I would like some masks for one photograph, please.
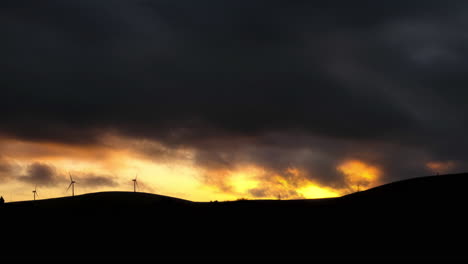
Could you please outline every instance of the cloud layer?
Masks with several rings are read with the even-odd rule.
[[[56,186],[61,185],[66,186],[69,182],[69,176],[67,175],[58,173],[54,166],[52,165],[36,162],[34,162],[26,167],[26,174],[16,177],[21,181],[28,183],[33,184],[40,186]],[[107,175],[97,175],[93,173],[77,173],[79,174],[74,174],[73,178],[80,186],[89,187],[103,187],[107,186],[112,187],[118,185],[113,176]]]

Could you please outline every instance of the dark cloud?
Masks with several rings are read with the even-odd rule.
[[[15,166],[5,159],[0,156],[0,182],[2,182],[12,178],[12,177],[15,172]]]
[[[17,177],[21,181],[42,186],[56,186],[62,184],[65,186],[69,182],[68,175],[58,173],[53,165],[45,164],[46,163],[34,162],[36,163],[29,164],[26,168],[26,173]],[[112,187],[116,186],[119,184],[115,181],[115,177],[107,175],[100,175],[92,173],[72,173],[73,178],[80,186],[89,187],[105,187],[103,186]]]
[[[254,197],[256,198],[275,197],[279,199],[284,199],[299,198],[297,197],[303,198],[296,191],[292,190],[278,191],[273,191],[272,193],[272,189],[268,187],[257,187],[259,188],[254,188],[249,190],[248,193]]]
[[[42,186],[55,186],[60,183],[64,182],[64,178],[57,174],[56,170],[52,165],[36,162],[27,166],[26,170],[26,174],[18,177],[18,179],[25,182]]]
[[[80,176],[79,184],[88,187],[114,187],[118,185],[119,184],[115,181],[114,177],[107,175],[97,175],[92,173],[88,173],[88,174]]]
[[[174,4],[162,1],[137,4],[119,0],[110,5],[100,5],[84,1],[73,5],[47,5],[5,9],[7,23],[3,27],[9,39],[3,50],[8,50],[2,71],[12,74],[3,80],[8,88],[3,98],[14,99],[15,104],[3,104],[8,113],[16,113],[3,118],[9,125],[5,130],[17,136],[73,141],[93,140],[101,130],[113,128],[131,135],[157,136],[175,140],[191,140],[216,131],[241,135],[288,128],[305,130],[322,134],[355,137],[370,137],[392,127],[397,131],[410,127],[412,119],[385,98],[374,93],[369,103],[369,92],[356,91],[328,76],[322,64],[330,59],[316,57],[326,50],[315,42],[327,38],[322,28],[341,29],[333,23],[317,25],[318,21],[327,22],[330,18],[322,15],[305,21],[292,21],[294,15],[305,19],[301,5],[295,4],[285,12],[281,6],[258,3],[244,9],[242,4],[214,4],[210,2],[194,6],[184,1]],[[344,11],[338,6],[316,7],[304,6],[318,14],[322,8],[329,13]],[[373,123],[372,130],[367,127],[367,123]],[[353,120],[353,130],[348,120]],[[124,12],[118,8],[130,9]],[[347,133],[339,132],[348,128]],[[45,122],[51,125],[40,126]],[[140,18],[132,21],[138,14]]]
[[[347,158],[359,158],[381,165],[389,180],[429,173],[423,163],[433,160],[454,160],[461,164],[467,160],[465,135],[468,129],[466,99],[468,40],[465,33],[467,5],[463,0],[444,3],[437,1],[328,1],[324,2],[290,1],[130,1],[70,1],[63,3],[52,1],[3,1],[0,5],[0,32],[5,40],[0,43],[1,134],[22,138],[82,144],[98,144],[103,134],[111,132],[134,138],[145,138],[159,142],[163,148],[154,148],[159,156],[175,154],[167,150],[186,147],[194,150],[198,164],[210,168],[229,168],[240,164],[255,163],[280,172],[292,164],[307,171],[310,178],[336,185],[343,184],[335,165]],[[150,154],[151,146],[143,151]]]

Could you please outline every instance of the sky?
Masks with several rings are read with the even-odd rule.
[[[69,175],[76,181],[75,194],[103,191],[133,191],[133,178],[138,177],[139,191],[172,196],[195,201],[250,199],[292,199],[333,197],[399,180],[428,175],[467,171],[468,93],[467,87],[468,51],[468,3],[464,1],[357,1],[336,0],[326,1],[104,0],[71,0],[65,1],[1,0],[0,8],[0,193],[6,201],[31,200],[35,186],[41,199],[68,195]]]

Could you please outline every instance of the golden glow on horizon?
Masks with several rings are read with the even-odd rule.
[[[230,184],[232,187],[234,192],[239,193],[245,193],[262,183],[258,180],[258,176],[262,174],[264,172],[260,169],[252,167],[248,167],[248,168],[238,171],[232,173],[229,180]]]
[[[261,169],[253,167],[247,169],[248,173],[243,172],[232,174],[235,175],[241,175],[241,177],[234,177],[237,186],[243,186],[243,189],[238,189],[236,190],[245,192],[250,190],[261,189],[264,195],[262,199],[276,199],[281,197],[287,199],[295,199],[306,198],[310,199],[315,198],[323,198],[340,196],[341,191],[322,186],[310,180],[297,168],[290,168],[286,169],[285,173],[287,176],[278,174],[274,174],[268,177],[264,177],[267,172]],[[246,198],[259,198],[251,195],[246,195]]]
[[[299,194],[299,196],[310,199],[319,198],[323,198],[336,197],[341,195],[339,190],[335,190],[331,188],[322,186],[310,180],[306,177],[303,174],[299,169],[295,168],[289,168],[285,171],[294,177],[299,186],[294,190]],[[283,179],[283,184],[288,182]]]
[[[137,173],[140,187],[139,191],[171,196],[194,201],[227,200],[235,200],[240,198],[255,199],[291,199],[337,197],[346,193],[349,189],[340,189],[322,185],[299,168],[291,167],[283,171],[269,171],[264,168],[251,164],[245,164],[229,169],[216,169],[202,168],[195,163],[193,150],[188,149],[159,149],[160,143],[125,139],[114,136],[109,138],[103,146],[82,145],[78,146],[43,142],[29,142],[17,140],[0,139],[2,159],[14,162],[16,178],[26,175],[28,166],[36,161],[54,167],[59,182],[54,185],[38,186],[40,199],[67,196],[66,190],[69,172],[73,173],[77,181],[76,194],[100,191],[133,191],[133,185],[131,181]],[[378,183],[381,172],[378,167],[356,160],[349,160],[339,165],[336,169],[345,175],[345,179],[350,186],[372,187]],[[4,195],[8,201],[32,199],[31,192],[33,184],[11,177],[7,182],[0,182],[0,195]],[[116,185],[104,186],[81,186],[79,180],[91,174],[108,176],[112,178]],[[154,156],[146,154],[140,149],[148,147],[157,147],[161,154]],[[428,167],[440,168],[442,165],[430,163]]]
[[[336,197],[341,196],[341,192],[337,190],[335,190],[331,188],[321,187],[317,185],[315,185],[311,183],[311,184],[301,188],[297,189],[297,192],[306,198],[314,199],[315,198],[323,198]]]

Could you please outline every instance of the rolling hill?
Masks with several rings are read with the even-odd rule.
[[[461,173],[459,174],[453,174],[438,176],[428,176],[408,179],[383,185],[364,191],[344,196],[347,198],[351,198],[361,197],[367,199],[367,198],[392,199],[402,200],[421,199],[443,199],[451,197],[462,197],[468,185],[468,173]]]
[[[167,205],[171,205],[193,203],[189,201],[172,197],[147,193],[121,192],[99,192],[97,193],[89,193],[80,195],[56,198],[31,201],[24,201],[8,203],[5,204],[5,209],[22,208],[26,209],[30,208],[41,209],[78,209],[101,210],[112,209],[135,208],[148,208]]]
[[[424,177],[395,182],[364,191],[337,198],[309,200],[249,200],[226,202],[200,203],[155,194],[120,192],[107,192],[44,200],[8,203],[0,208],[0,214],[9,233],[3,240],[8,242],[3,257],[26,258],[50,258],[71,256],[84,259],[106,258],[127,259],[188,259],[330,259],[466,258],[467,254],[461,239],[468,235],[467,222],[468,218],[464,211],[466,198],[464,191],[468,182],[468,174],[449,175]],[[36,243],[35,239],[48,242]]]

